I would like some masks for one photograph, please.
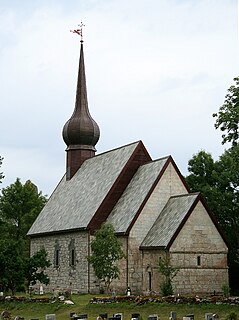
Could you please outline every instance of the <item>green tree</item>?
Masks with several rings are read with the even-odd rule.
[[[49,278],[47,274],[45,272],[46,268],[50,266],[51,265],[50,260],[47,259],[47,253],[45,249],[41,249],[41,250],[37,252],[32,256],[26,259],[24,263],[24,274],[27,284],[27,288],[31,285],[35,285],[38,281],[43,284],[49,284]]]
[[[224,104],[220,108],[218,113],[214,113],[212,117],[216,117],[215,127],[216,129],[220,128],[221,131],[226,132],[222,134],[222,144],[225,144],[227,142],[231,142],[233,146],[237,145],[239,141],[239,77],[234,78],[235,84],[228,89],[228,93],[225,98]]]
[[[161,257],[159,260],[158,269],[160,273],[164,276],[164,280],[160,285],[160,290],[162,295],[164,296],[168,296],[173,294],[172,280],[177,274],[179,270],[178,268],[172,266],[170,262],[170,259],[168,255],[164,256],[166,257]]]
[[[0,219],[5,226],[5,230],[7,233],[7,237],[12,237],[17,240],[21,239],[25,239],[27,232],[41,210],[46,202],[46,197],[43,196],[41,192],[38,192],[37,187],[29,180],[23,185],[18,177],[16,182],[7,187],[2,190],[2,194],[0,197]]]
[[[113,279],[119,278],[120,271],[116,263],[119,260],[125,257],[125,256],[121,247],[121,243],[116,236],[113,226],[110,224],[104,223],[99,230],[96,231],[94,240],[91,243],[91,247],[92,255],[87,259],[93,267],[96,276],[100,281],[104,283],[106,291],[108,292],[111,283]]]
[[[4,291],[11,290],[13,296],[17,291],[24,286],[24,259],[22,254],[23,246],[22,242],[11,239],[0,240],[0,282],[2,285]]]
[[[50,266],[50,262],[47,258],[47,252],[43,249],[36,253],[30,258],[22,254],[24,247],[24,242],[20,240],[9,239],[0,240],[0,282],[2,285],[4,291],[10,290],[13,296],[17,291],[25,290],[25,286],[34,285],[38,281],[44,284],[49,284],[49,279],[46,273],[45,274],[45,269]]]

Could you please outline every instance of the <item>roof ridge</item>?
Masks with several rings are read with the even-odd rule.
[[[143,143],[142,140],[139,140],[125,145],[119,146],[121,147],[116,147],[116,148],[105,151],[101,153],[95,155],[94,158],[97,157],[101,156],[107,153],[111,153],[110,152],[118,150],[125,147],[128,147],[135,144],[135,145],[141,143],[139,142]]]

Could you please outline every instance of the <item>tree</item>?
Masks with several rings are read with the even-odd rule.
[[[213,116],[217,118],[216,120],[215,127],[216,129],[220,128],[222,132],[227,132],[222,134],[222,144],[225,144],[227,142],[231,142],[233,146],[237,145],[239,141],[239,77],[234,78],[235,84],[228,89],[228,93],[225,97],[224,104],[220,108],[218,113],[214,113]]]
[[[120,241],[118,239],[115,234],[114,227],[110,224],[104,223],[99,230],[96,231],[94,240],[91,243],[91,247],[92,255],[87,259],[93,267],[95,274],[98,279],[104,283],[107,293],[111,283],[113,279],[119,278],[120,271],[116,263],[119,260],[125,257],[125,256],[122,250]]]
[[[38,281],[41,283],[45,284],[49,284],[49,278],[45,271],[48,266],[49,268],[51,264],[49,260],[47,260],[47,253],[45,249],[41,249],[41,250],[37,252],[32,256],[28,258],[25,260],[24,269],[24,274],[27,284],[27,288],[31,285],[35,285]]]
[[[2,183],[2,179],[4,178],[3,172],[0,172],[0,183]],[[3,159],[0,155],[0,167],[1,167]]]
[[[159,263],[158,268],[160,273],[164,276],[164,280],[160,285],[161,294],[164,296],[168,296],[173,294],[172,280],[177,274],[179,270],[178,268],[173,267],[170,263],[170,259],[168,255],[166,255],[166,256],[159,259]]]
[[[23,246],[21,241],[17,241],[12,239],[6,240],[0,240],[0,282],[2,286],[5,291],[11,290],[13,296],[16,291],[24,286],[24,261],[22,253]]]
[[[46,197],[43,196],[41,192],[38,192],[37,187],[29,180],[24,184],[21,183],[19,178],[17,178],[15,183],[3,189],[2,190],[2,194],[0,197],[0,220],[5,224],[5,230],[9,237],[9,235],[17,240],[21,239],[25,239],[27,232],[41,210],[46,202]]]
[[[36,253],[30,258],[23,255],[24,245],[23,241],[19,241],[12,239],[5,239],[0,241],[0,282],[2,286],[5,291],[11,290],[13,296],[18,290],[25,290],[25,286],[29,287],[30,284],[35,284],[37,280],[45,284],[49,284],[49,279],[45,271],[46,267],[50,267],[50,262],[47,258],[47,252],[43,249]]]

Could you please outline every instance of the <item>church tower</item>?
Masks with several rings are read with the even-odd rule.
[[[88,106],[87,94],[86,81],[84,59],[83,45],[82,34],[82,29],[72,31],[81,35],[80,56],[79,65],[77,86],[76,95],[75,108],[71,117],[65,124],[63,128],[63,138],[67,146],[66,153],[67,151],[66,170],[66,179],[69,180],[73,177],[84,161],[94,156],[96,151],[95,146],[99,139],[100,133],[99,128],[97,124],[93,119],[90,114]]]

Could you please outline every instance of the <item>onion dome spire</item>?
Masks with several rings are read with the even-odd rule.
[[[99,128],[97,124],[93,119],[90,114],[88,106],[87,94],[86,81],[84,59],[83,45],[82,32],[82,28],[83,24],[81,22],[80,29],[75,30],[71,32],[78,33],[81,37],[80,55],[78,77],[76,95],[75,108],[71,117],[65,124],[63,128],[63,138],[67,146],[67,168],[66,172],[67,180],[71,179],[76,172],[84,161],[94,156],[96,151],[95,146],[99,139],[100,133]]]

